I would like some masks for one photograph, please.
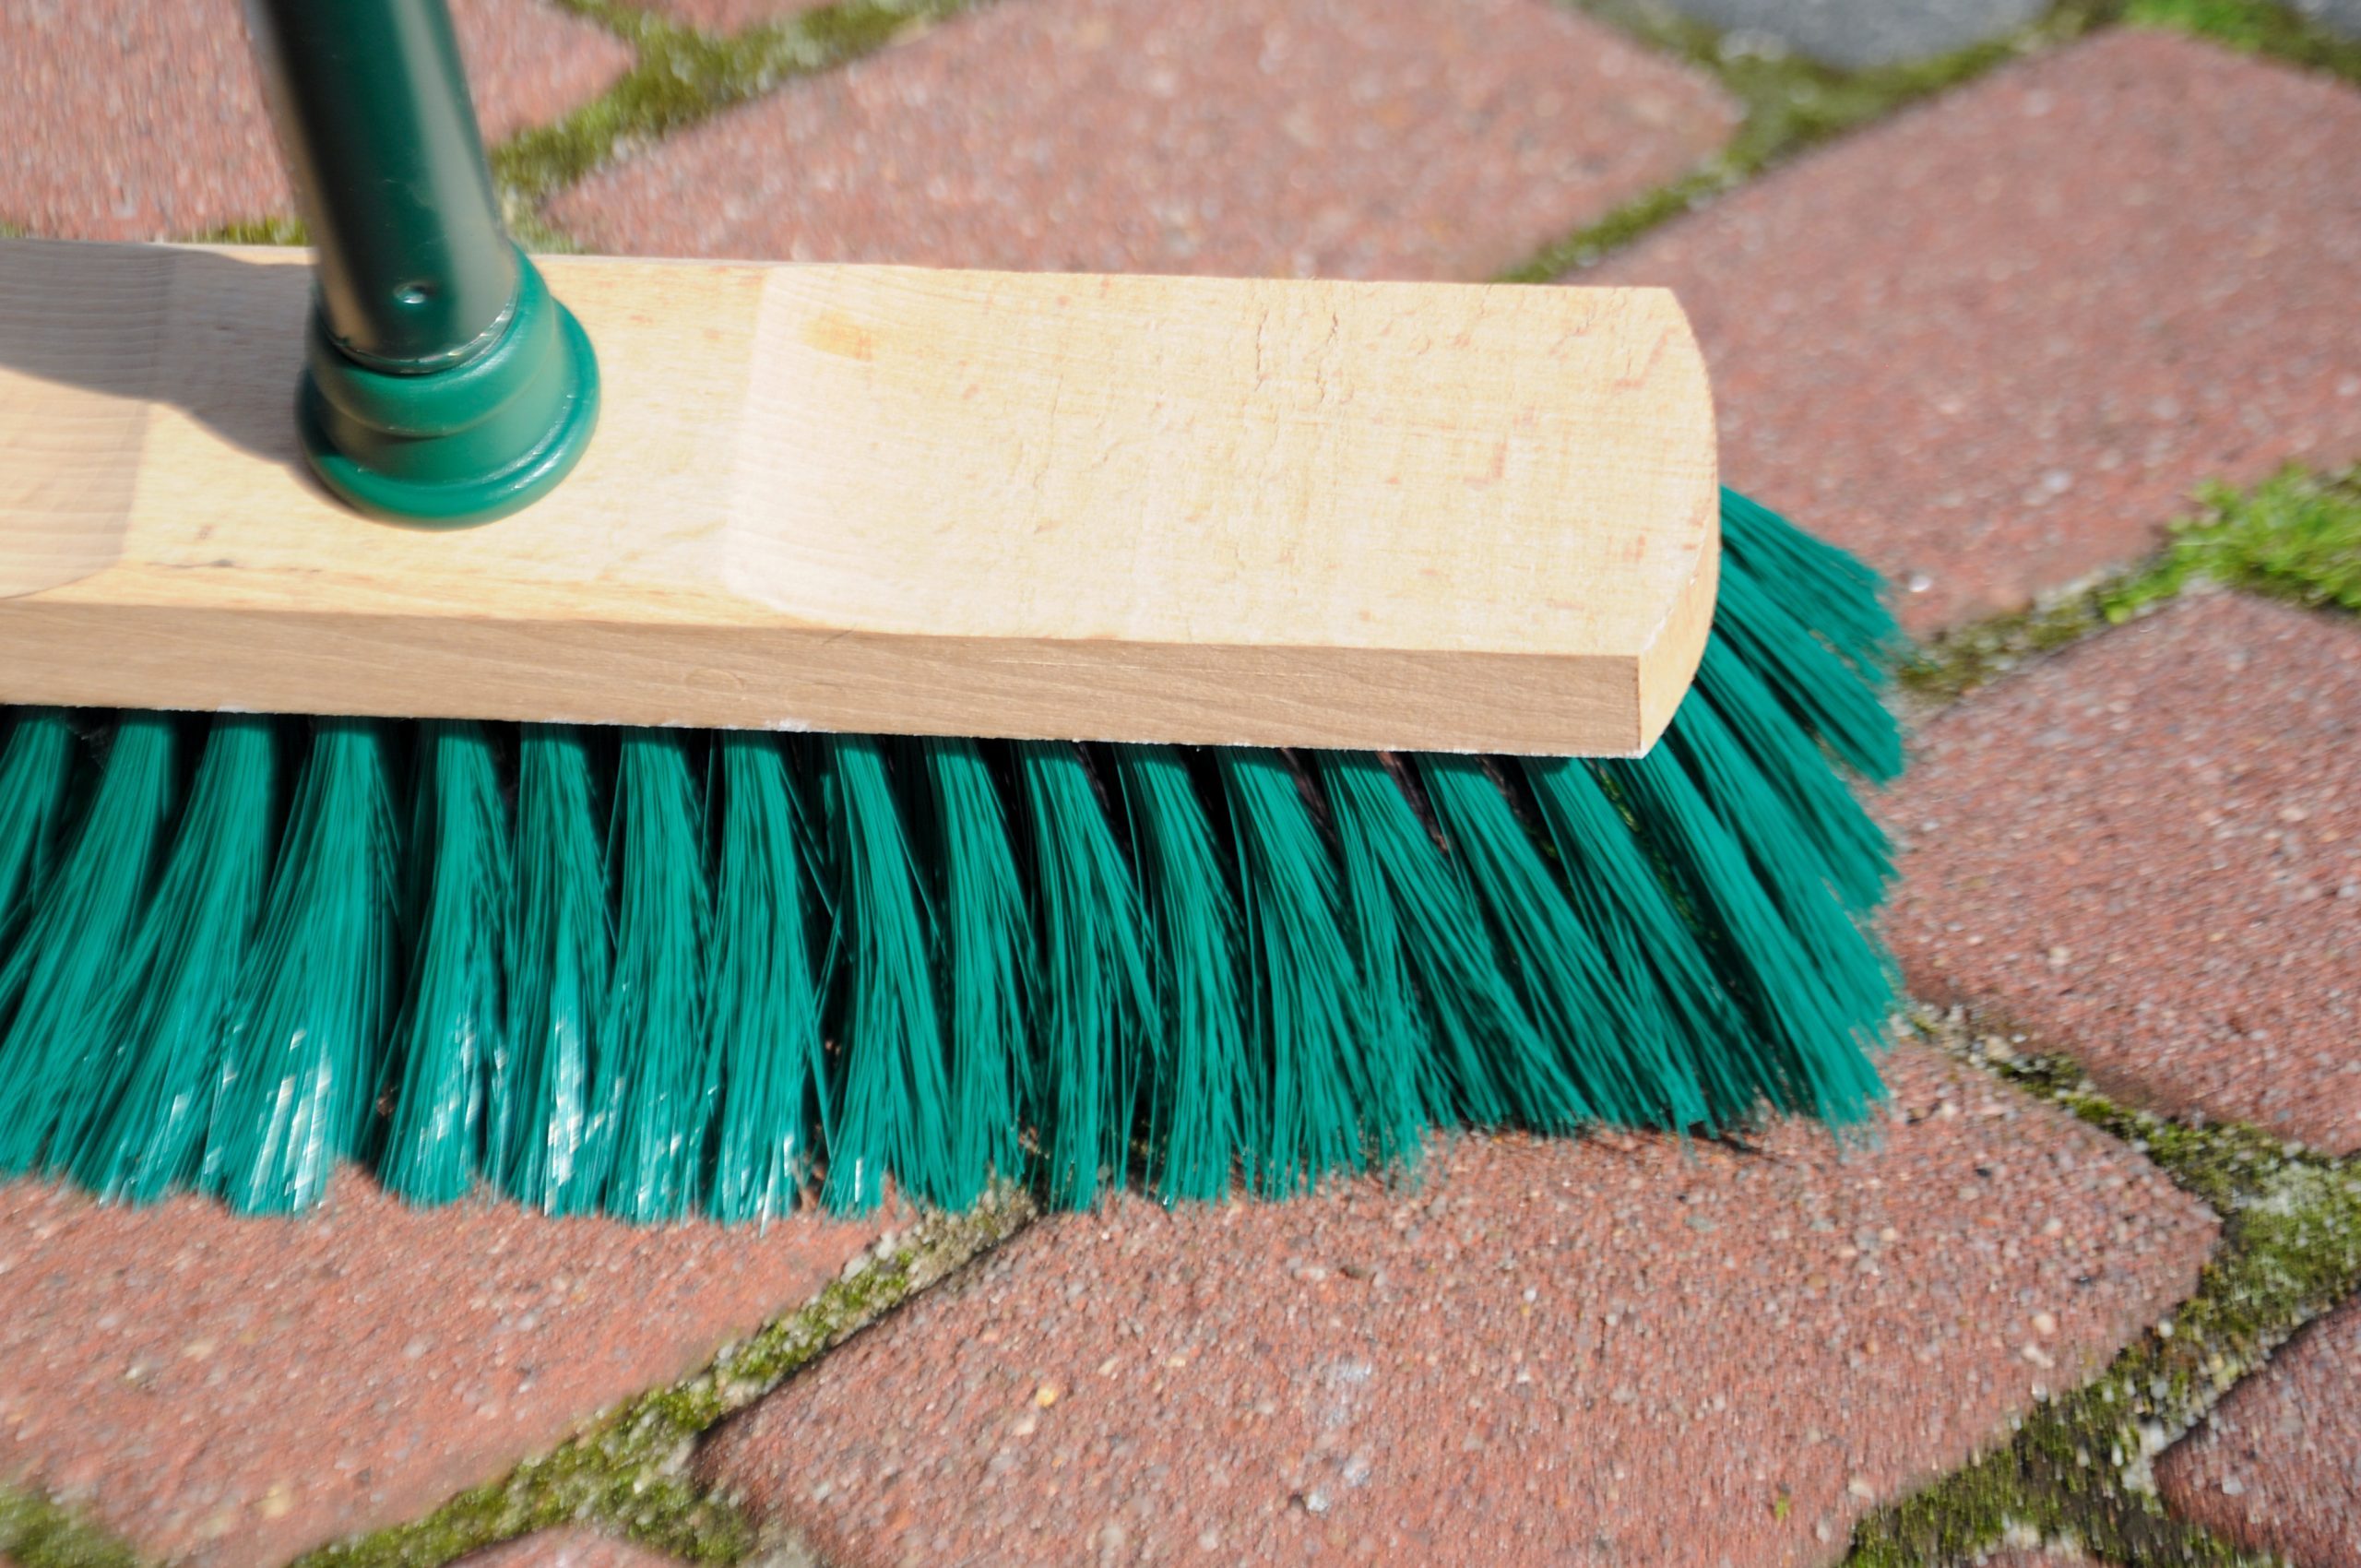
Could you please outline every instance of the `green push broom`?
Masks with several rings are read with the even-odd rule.
[[[1895,635],[1869,571],[1716,484],[1710,394],[1686,321],[1663,291],[1068,276],[554,257],[537,267],[504,237],[442,0],[265,0],[262,58],[316,252],[0,243],[0,1170],[61,1175],[127,1202],[196,1190],[249,1213],[310,1206],[345,1160],[421,1204],[491,1189],[549,1212],[763,1219],[818,1194],[859,1209],[888,1189],[954,1207],[1012,1178],[1068,1206],[1135,1179],[1168,1200],[1303,1192],[1328,1173],[1411,1162],[1431,1127],[1629,1125],[1709,1135],[1775,1111],[1856,1123],[1880,1093],[1870,1056],[1892,1004],[1891,968],[1864,925],[1889,876],[1887,848],[1839,770],[1888,778],[1901,756],[1879,689]]]

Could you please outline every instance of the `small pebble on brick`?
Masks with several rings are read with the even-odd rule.
[[[1687,169],[1723,143],[1735,110],[1710,80],[1550,0],[1236,0],[1184,6],[1163,0],[1007,0],[684,132],[559,196],[551,216],[594,248],[609,251],[1046,269],[1478,279]]]
[[[1861,1515],[2006,1437],[2009,1419],[2088,1376],[2190,1289],[2218,1229],[2202,1208],[2121,1144],[1915,1045],[1886,1059],[1895,1111],[1875,1145],[1845,1151],[1820,1127],[1778,1123],[1741,1147],[1614,1134],[1568,1140],[1473,1136],[1435,1144],[1415,1177],[1335,1182],[1310,1200],[1165,1208],[1132,1196],[1097,1213],[1050,1218],[810,1369],[709,1442],[697,1468],[848,1568],[925,1561],[1008,1563],[1190,1560],[1235,1563],[1612,1562],[1629,1568],[1832,1561]],[[2055,1319],[2045,1367],[2022,1357],[2040,1313]]]
[[[1878,810],[1905,849],[1887,928],[1915,994],[1982,1006],[2069,1054],[2110,1089],[2167,1111],[2243,1120],[2335,1153],[2361,1144],[2361,625],[2243,596],[2209,593],[2134,624],[2101,633],[2056,659],[1969,696],[1927,727],[1909,773]]]
[[[2008,67],[1773,172],[1570,280],[1671,285],[1690,314],[1713,370],[1726,481],[1866,556],[1902,586],[1904,622],[1916,634],[2022,607],[2037,593],[2149,552],[2202,481],[2255,482],[2291,459],[2333,468],[2361,456],[2361,93],[2343,83],[2161,33],[2119,29],[2053,54]]]
[[[2306,1568],[2361,1568],[2361,1302],[2354,1302],[2308,1327],[2275,1353],[2264,1368],[2229,1391],[2199,1429],[2165,1455],[2155,1467],[2159,1489],[2173,1510],[2258,1554],[2278,1552]]]

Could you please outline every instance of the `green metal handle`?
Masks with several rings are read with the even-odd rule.
[[[316,250],[316,302],[299,418],[308,457],[328,487],[368,512],[403,520],[444,525],[484,521],[528,504],[552,488],[577,460],[596,419],[597,371],[587,338],[504,232],[445,0],[250,0],[249,17],[273,114]]]
[[[447,11],[440,0],[257,0],[255,35],[295,182],[314,233],[321,313],[336,347],[364,363],[386,370],[428,370],[464,361],[489,345],[514,307],[518,272],[498,216]]]

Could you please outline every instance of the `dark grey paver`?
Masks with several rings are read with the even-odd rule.
[[[2033,21],[2050,8],[2051,0],[1667,0],[1675,10],[1720,29],[1766,35],[1808,56],[1836,65],[1860,67],[1928,58],[2010,32]]]

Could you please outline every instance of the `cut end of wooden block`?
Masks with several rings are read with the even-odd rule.
[[[291,412],[310,281],[303,252],[0,242],[0,700],[144,707],[1549,754],[1631,754],[1654,742],[1691,680],[1712,618],[1718,540],[1713,416],[1703,364],[1676,302],[1661,291],[997,274],[882,267],[545,258],[544,272],[599,348],[606,412],[584,464],[549,500],[485,529],[428,533],[361,518],[331,502],[301,467]]]

